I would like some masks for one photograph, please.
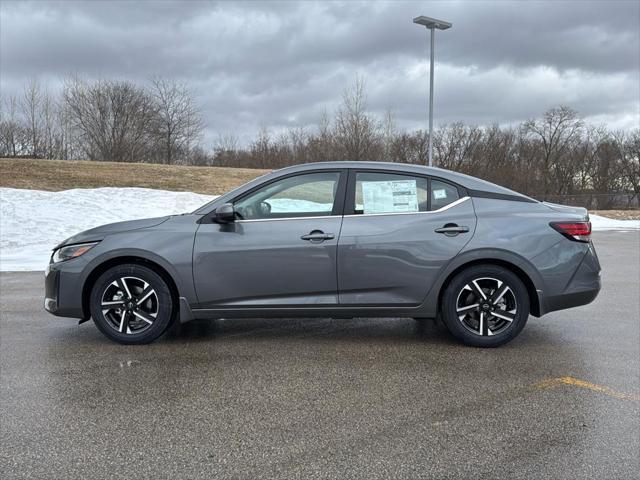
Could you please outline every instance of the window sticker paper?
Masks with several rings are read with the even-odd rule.
[[[438,200],[441,199],[446,199],[447,196],[446,191],[445,189],[435,189],[437,190],[433,190],[434,199]]]
[[[363,204],[363,210],[365,214],[380,213],[418,212],[418,204],[416,179],[410,180],[402,180],[362,182]]]

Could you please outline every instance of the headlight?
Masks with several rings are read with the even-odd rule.
[[[54,251],[52,258],[52,262],[55,263],[67,260],[81,256],[95,246],[98,242],[91,242],[93,243],[88,243],[71,245],[60,248]]]

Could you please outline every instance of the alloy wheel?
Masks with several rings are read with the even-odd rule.
[[[110,283],[105,289],[101,298],[101,305],[102,313],[110,327],[121,333],[133,335],[146,331],[156,320],[159,310],[159,302],[157,293],[146,281],[140,278],[131,276],[123,276]]]
[[[489,277],[483,277],[472,280],[463,287],[457,296],[456,305],[456,314],[463,327],[474,334],[480,336],[492,336],[503,332],[509,328],[516,317],[518,307],[515,295],[511,287],[501,280]]]

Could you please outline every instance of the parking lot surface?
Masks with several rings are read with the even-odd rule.
[[[603,268],[603,291],[592,305],[531,319],[520,336],[503,348],[484,350],[456,344],[440,322],[406,319],[220,320],[179,325],[153,345],[128,347],[109,342],[90,322],[77,326],[77,321],[50,316],[42,309],[43,273],[0,273],[1,304],[0,342],[0,478],[217,478],[367,478],[472,478],[476,479],[565,478],[632,479],[640,472],[640,235],[636,232],[606,232],[593,235]]]

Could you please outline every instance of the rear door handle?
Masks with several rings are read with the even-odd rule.
[[[315,230],[307,234],[300,237],[303,240],[319,243],[327,240],[334,239],[336,235],[329,233],[325,233],[319,230]]]
[[[469,232],[469,228],[465,226],[451,225],[446,225],[443,227],[435,229],[435,233],[442,233],[449,236],[453,236],[461,233],[465,233]]]

